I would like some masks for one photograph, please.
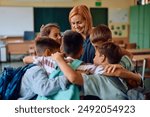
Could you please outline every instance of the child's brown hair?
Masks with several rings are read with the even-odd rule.
[[[96,46],[96,48],[100,54],[101,55],[103,55],[109,60],[107,61],[111,64],[115,64],[119,63],[122,57],[122,52],[120,47],[112,42],[103,42],[105,43],[101,44],[101,46]]]
[[[57,24],[53,23],[50,23],[45,25],[41,28],[40,32],[41,36],[47,36],[48,37],[51,32],[51,29],[54,27],[58,29],[60,29],[60,28]]]
[[[103,24],[99,25],[98,26],[93,28],[91,34],[90,35],[90,39],[91,43],[96,44],[98,43],[101,44],[104,42],[107,42],[112,40],[112,35],[111,31],[108,26],[107,26]]]
[[[55,51],[60,49],[60,44],[58,43],[54,40],[50,38],[46,37],[39,37],[39,39],[35,41],[36,51],[37,55],[43,55],[47,49],[52,53],[56,52]]]

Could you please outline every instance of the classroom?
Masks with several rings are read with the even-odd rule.
[[[146,99],[150,100],[150,30],[150,0],[0,0],[0,73],[2,73],[5,67],[12,67],[17,68],[26,64],[23,61],[23,57],[31,55],[35,52],[34,48],[35,44],[35,39],[38,35],[41,30],[41,26],[50,23],[54,23],[58,25],[60,29],[60,33],[63,35],[66,30],[71,30],[73,24],[70,24],[69,14],[74,6],[82,5],[86,5],[90,11],[92,18],[92,27],[94,28],[101,24],[106,25],[111,30],[112,36],[112,41],[122,49],[126,51],[132,55],[132,59],[131,60],[134,66],[134,71],[140,74],[143,84],[144,89],[143,93],[147,95]],[[97,98],[92,97],[94,101]],[[94,56],[95,56],[95,50],[93,52]],[[86,100],[91,99],[90,97]]]

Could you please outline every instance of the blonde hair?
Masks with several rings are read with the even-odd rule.
[[[92,28],[92,17],[90,11],[86,5],[80,5],[73,7],[69,14],[69,21],[71,25],[71,18],[76,15],[80,15],[85,21],[85,28],[84,32],[87,36],[90,35]],[[73,31],[74,31],[73,27],[71,27]]]

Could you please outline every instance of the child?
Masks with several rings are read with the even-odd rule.
[[[112,34],[110,28],[103,24],[99,25],[97,27],[93,28],[91,33],[90,36],[90,40],[94,47],[95,46],[99,46],[103,43],[105,42],[109,42],[112,41]],[[132,61],[129,59],[132,58],[132,55],[128,52],[126,50],[122,49],[122,54],[123,56],[120,62],[120,63],[122,66],[130,71],[133,71],[134,69],[134,67]],[[107,69],[109,73],[111,71],[111,67],[109,70],[109,65],[105,67],[105,71]],[[112,72],[114,71],[113,69]]]
[[[72,60],[78,59],[80,58],[84,50],[83,49],[83,42],[84,40],[81,34],[77,32],[71,31],[66,31],[65,33],[64,31],[64,36],[62,40],[61,49],[60,47],[61,52],[63,52],[67,58],[66,59],[70,61],[68,62],[74,61]],[[81,72],[85,72],[89,74],[93,73],[97,74],[98,73],[102,74],[104,71],[103,72],[103,67],[99,66],[96,66],[93,64],[84,63],[80,65],[77,69],[77,70]]]
[[[76,72],[67,65],[62,56],[63,55],[57,52],[58,53],[53,54],[52,57],[53,58],[56,60],[60,68],[63,72],[64,74],[70,82],[75,84],[83,86],[83,89],[84,95],[93,95],[97,96],[101,99],[126,99],[126,95],[119,89],[116,87],[111,79],[111,77],[104,76],[99,74],[88,75],[84,74],[80,75],[82,74]],[[105,43],[101,45],[101,47],[96,46],[95,48],[96,50],[96,55],[94,59],[94,63],[98,65],[104,65],[112,63],[117,63],[119,62],[121,58],[120,53],[121,52],[118,46],[110,42],[111,43]],[[131,72],[129,72],[125,70],[125,69],[115,75],[119,76],[118,75],[122,75],[126,76],[124,78],[130,79],[134,77],[135,79],[135,80],[139,81],[139,76],[137,79],[137,76]],[[126,84],[122,84],[125,86],[126,90],[127,88]],[[114,57],[117,59],[112,59]],[[132,77],[129,76],[132,74]],[[113,52],[112,54],[112,50],[114,50]],[[128,77],[128,78],[126,77],[127,75]]]
[[[44,67],[44,68],[47,72],[48,74],[52,73],[53,70],[55,70],[56,64],[56,62],[50,57],[52,53],[54,53],[60,50],[60,44],[58,43],[54,40],[50,38],[46,37],[40,37],[39,39],[35,41],[35,48],[37,55],[38,56],[28,56],[23,59],[23,62],[26,63],[32,63],[37,64]]]
[[[59,51],[60,46],[55,40],[45,37],[41,37],[40,39],[36,41],[36,50],[38,56],[39,56],[36,60],[36,57],[33,59],[32,55],[25,58],[24,57],[24,61],[29,62],[27,63],[32,62],[37,63],[38,65],[31,68],[26,71],[23,77],[21,82],[20,97],[19,99],[31,99],[35,97],[37,95],[44,96],[48,96],[56,94],[60,89],[64,90],[68,82],[67,81],[65,77],[63,76],[56,77],[55,79],[49,79],[49,76],[46,71],[48,71],[50,74],[55,68],[56,62],[53,60],[51,58],[49,62],[49,57],[43,57],[51,54],[52,53]],[[36,61],[34,61],[35,58]],[[50,68],[52,69],[49,69]]]
[[[20,91],[20,97],[18,99],[22,100],[26,100],[33,99],[38,95],[44,96],[48,96],[56,94],[59,90],[65,90],[65,88],[68,83],[68,82],[65,77],[61,76],[59,76],[54,79],[49,79],[49,77],[46,72],[42,67],[38,66],[34,66],[32,67],[26,71],[22,78],[21,82]]]
[[[90,35],[90,40],[94,47],[97,46],[101,46],[101,44],[103,44],[105,42],[112,42],[112,35],[111,31],[108,26],[107,26],[103,24],[99,25],[92,29],[92,31]],[[122,53],[122,57],[120,63],[124,68],[130,71],[134,71],[134,66],[130,58],[134,57],[132,55],[132,54],[125,50],[126,49],[121,48]],[[115,67],[110,67],[110,63],[109,65],[106,65],[104,70],[108,72],[107,73],[113,72],[111,73],[113,73],[115,69]],[[137,84],[136,86],[136,83],[130,83],[131,87],[134,87],[139,85]]]
[[[54,40],[60,44],[61,44],[61,37],[60,28],[57,24],[49,23],[45,25],[42,25],[40,31],[40,32],[35,39],[36,40],[40,39],[40,37],[45,37],[50,38]],[[29,50],[30,55],[34,55],[32,56],[36,55],[35,48],[36,47],[31,46]]]
[[[61,39],[60,28],[57,24],[49,23],[50,24],[42,25],[42,26],[40,30],[40,36],[45,36],[50,38],[53,39],[60,44],[61,43]]]

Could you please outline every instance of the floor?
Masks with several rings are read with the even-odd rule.
[[[22,61],[22,59],[23,59],[25,55],[11,55],[11,62],[5,61],[7,62],[0,62],[0,74],[4,68],[5,67],[11,67],[9,66],[13,67],[18,68],[16,67],[23,66],[24,65]]]

